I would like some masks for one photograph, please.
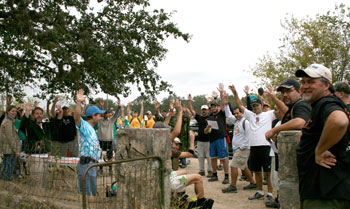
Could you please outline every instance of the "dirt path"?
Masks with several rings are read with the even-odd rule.
[[[215,201],[213,209],[239,209],[243,208],[252,209],[265,209],[265,200],[248,200],[248,197],[253,195],[257,190],[243,190],[244,186],[248,185],[248,182],[244,181],[238,181],[237,184],[238,193],[232,193],[226,194],[222,193],[222,189],[227,187],[229,185],[224,185],[221,183],[224,177],[224,170],[218,171],[219,181],[217,182],[208,182],[208,178],[204,176],[203,179],[205,190],[205,196],[214,199]],[[187,173],[198,173],[199,170],[198,159],[194,158],[191,158],[191,164],[186,167]],[[191,198],[196,196],[193,189],[192,185],[187,188],[187,193]],[[266,196],[267,189],[264,185],[265,194]]]

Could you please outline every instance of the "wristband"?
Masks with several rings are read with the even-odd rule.
[[[187,151],[192,154],[193,156],[194,154],[194,150],[190,149]]]

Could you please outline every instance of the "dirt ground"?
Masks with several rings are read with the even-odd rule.
[[[205,197],[214,199],[215,200],[214,204],[213,209],[239,209],[243,208],[252,209],[265,209],[265,200],[248,200],[248,196],[253,196],[257,190],[243,190],[243,187],[249,184],[248,182],[244,181],[237,181],[237,185],[238,193],[230,193],[226,194],[222,193],[221,189],[228,187],[228,184],[224,185],[221,183],[224,178],[224,170],[218,171],[218,172],[219,181],[215,182],[208,182],[208,178],[205,176],[203,176],[203,179],[205,191]],[[199,169],[198,159],[192,158],[190,159],[191,163],[187,166],[186,170],[188,174],[194,173],[198,173]],[[196,197],[194,191],[194,187],[192,186],[188,186],[186,192],[191,197]],[[263,188],[266,196],[267,193],[267,187],[265,184]]]

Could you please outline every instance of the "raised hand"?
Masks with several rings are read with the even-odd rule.
[[[160,106],[160,104],[157,100],[157,99],[154,100],[155,108],[159,110]]]
[[[77,92],[76,97],[77,102],[83,102],[85,100],[86,96],[84,94],[84,90],[83,89],[79,89]]]
[[[243,90],[246,95],[249,95],[249,86],[246,85]]]
[[[33,110],[33,106],[29,103],[26,103],[25,106],[26,111],[30,111]]]
[[[267,85],[265,91],[264,90],[264,94],[266,97],[270,97],[275,96],[275,92],[272,86],[271,85]]]
[[[216,91],[214,91],[212,92],[212,96],[215,100],[217,97],[218,96]]]
[[[218,91],[221,93],[225,92],[224,91],[224,84],[223,83],[219,83]]]
[[[54,101],[54,103],[57,103],[59,101],[59,97],[57,96],[55,96]]]
[[[231,93],[235,93],[233,94],[237,93],[235,86],[233,84],[229,86],[229,89],[233,92]]]
[[[181,112],[182,111],[182,107],[181,102],[179,99],[176,99],[175,103],[175,107],[177,112]]]
[[[139,102],[141,106],[143,105],[143,101],[142,100]]]
[[[192,100],[192,98],[191,94],[188,94],[187,100],[190,101]]]
[[[174,105],[175,101],[174,99],[171,99],[169,103],[169,106],[170,110],[174,109]]]
[[[229,102],[228,95],[224,90],[223,95],[224,96],[220,99],[222,99],[222,103],[225,105],[227,105]]]

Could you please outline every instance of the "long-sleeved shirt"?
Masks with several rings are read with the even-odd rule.
[[[5,117],[5,118],[2,123],[0,129],[0,153],[3,154],[14,154],[21,151],[21,146],[18,134],[14,125],[15,120],[9,117]]]

